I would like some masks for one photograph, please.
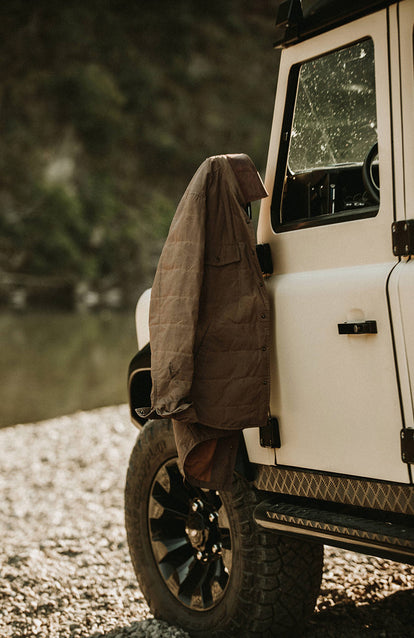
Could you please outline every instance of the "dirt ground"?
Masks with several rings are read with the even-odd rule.
[[[16,426],[0,430],[0,534],[1,538],[0,581],[0,638],[40,637],[45,638],[141,638],[161,636],[183,638],[187,636],[184,631],[153,619],[136,581],[130,562],[123,521],[123,490],[128,459],[137,434],[129,421],[127,406],[121,406],[85,412],[36,424]],[[414,567],[331,548],[326,548],[324,574],[320,597],[304,638],[414,638]]]

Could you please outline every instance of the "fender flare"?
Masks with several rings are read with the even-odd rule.
[[[136,408],[138,408],[151,405],[151,391],[152,387],[151,372],[151,354],[150,345],[148,342],[133,358],[129,364],[128,373],[128,394],[130,413],[130,418],[134,425],[140,429],[145,425],[147,419],[139,416],[136,412]]]

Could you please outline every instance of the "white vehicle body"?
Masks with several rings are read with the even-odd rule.
[[[256,469],[255,487],[267,493],[285,494],[293,498],[307,498],[406,515],[412,524],[414,509],[413,475],[414,451],[414,75],[413,50],[414,0],[378,3],[380,9],[306,37],[283,41],[265,181],[269,197],[261,202],[258,226],[258,243],[270,245],[274,270],[265,280],[272,301],[273,329],[270,412],[277,420],[280,443],[263,442],[259,428],[244,430],[248,460]],[[320,114],[337,100],[339,122],[346,121],[348,100],[338,103],[339,92],[353,94],[348,103],[356,105],[364,92],[372,112],[365,124],[372,127],[379,160],[369,164],[371,179],[377,170],[381,190],[376,205],[361,185],[360,192],[352,191],[367,165],[365,154],[351,161],[336,158],[337,153],[328,148],[341,134],[328,131],[327,116]],[[140,371],[149,374],[148,320],[150,291],[146,291],[138,303],[136,317],[139,350],[145,352],[144,365],[130,367],[131,417],[140,426],[133,409],[150,386],[148,380],[139,390],[137,380]],[[320,129],[320,161],[307,160],[296,168],[301,146],[297,139],[309,125],[300,110],[307,99]],[[336,72],[314,80],[326,88],[326,98],[317,104],[305,92],[311,71],[328,62],[329,55]],[[260,525],[293,534],[286,516],[283,522],[268,506],[255,518]],[[293,521],[297,534],[319,535],[333,543],[335,534],[327,521],[325,532],[310,531],[313,523],[303,523],[298,517]],[[358,546],[375,552],[368,534],[358,538]],[[356,132],[344,146],[357,148],[360,140]],[[371,60],[373,77],[368,82],[364,59]],[[413,558],[413,542],[401,555]],[[378,541],[379,553],[394,542]],[[330,97],[330,87],[337,82],[337,93]],[[307,154],[318,158],[319,145]],[[353,532],[342,531],[342,538],[348,537],[348,546]],[[337,80],[342,67],[349,76]],[[295,21],[284,23],[288,33]],[[290,9],[301,3],[291,0]],[[350,81],[360,73],[362,80]]]

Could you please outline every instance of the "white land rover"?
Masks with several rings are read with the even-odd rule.
[[[377,0],[290,0],[280,3],[277,16],[277,47],[282,50],[265,184],[271,196],[262,202],[258,228],[259,243],[269,245],[274,267],[263,265],[274,312],[270,420],[267,428],[244,430],[244,448],[238,459],[232,494],[200,490],[184,484],[178,469],[171,424],[166,420],[145,423],[134,410],[148,403],[151,386],[147,291],[136,306],[139,350],[129,367],[129,394],[132,420],[141,430],[131,457],[126,486],[126,525],[130,552],[137,577],[154,615],[184,628],[193,636],[298,636],[312,613],[320,585],[324,543],[414,564],[414,171],[414,76],[413,53],[414,0],[391,1]]]

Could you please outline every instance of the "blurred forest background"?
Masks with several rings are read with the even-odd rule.
[[[0,5],[0,112],[1,134],[0,175],[0,303],[18,307],[59,305],[70,309],[78,304],[131,307],[142,290],[151,285],[158,257],[179,198],[199,164],[211,154],[246,151],[264,173],[276,81],[277,59],[272,42],[277,3],[272,0],[168,0],[104,1],[4,0]]]
[[[158,258],[178,201],[199,164],[209,155],[246,151],[264,173],[276,83],[278,58],[273,46],[276,0],[134,0],[69,0],[60,3],[53,0],[3,0],[0,4],[0,378],[0,426],[35,421],[78,410],[127,401],[127,365],[137,349],[133,307],[142,291],[151,285]]]

